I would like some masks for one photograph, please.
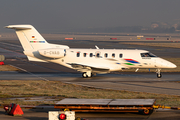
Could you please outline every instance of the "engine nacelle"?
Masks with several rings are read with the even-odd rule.
[[[61,58],[66,56],[66,49],[62,49],[52,48],[50,49],[45,49],[39,50],[37,51],[41,54],[40,55],[50,58]]]

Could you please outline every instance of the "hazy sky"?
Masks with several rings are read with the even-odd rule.
[[[180,17],[180,0],[0,0],[0,32],[8,31],[3,28],[3,27],[10,24],[31,24],[37,28],[39,32],[49,31],[53,32],[58,30],[76,28],[93,28],[105,27],[128,26],[150,26],[151,22],[161,21],[164,22],[172,22],[177,21]]]

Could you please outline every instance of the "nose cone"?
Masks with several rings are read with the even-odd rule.
[[[167,67],[172,68],[176,68],[177,66],[175,64],[171,63],[167,65],[169,66]]]
[[[174,64],[166,60],[162,59],[161,61],[161,65],[165,67],[166,68],[174,68],[178,67]]]
[[[178,67],[174,64],[166,60],[161,58],[157,58],[155,64],[156,62],[156,66],[158,66],[160,68],[174,68]]]

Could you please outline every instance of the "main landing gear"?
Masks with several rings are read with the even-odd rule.
[[[159,78],[163,77],[162,76],[161,72],[160,74],[161,69],[157,69],[156,71],[158,79]]]
[[[87,71],[87,72],[82,73],[82,77],[85,78],[96,76],[96,73],[92,73],[91,71]]]
[[[83,78],[92,77],[92,75],[91,71],[88,71],[83,73],[82,72],[82,76]]]

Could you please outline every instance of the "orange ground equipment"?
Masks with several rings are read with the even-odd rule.
[[[10,105],[5,105],[4,108],[7,114],[15,116],[22,116],[24,114],[21,108],[18,104],[11,103]]]
[[[77,112],[139,112],[143,114],[147,114],[147,115],[152,113],[154,108],[153,109],[153,105],[155,105],[155,99],[80,99],[66,98],[62,100],[55,104],[54,108],[63,110],[68,109]]]
[[[0,65],[4,65],[4,62],[2,61],[1,60]]]

